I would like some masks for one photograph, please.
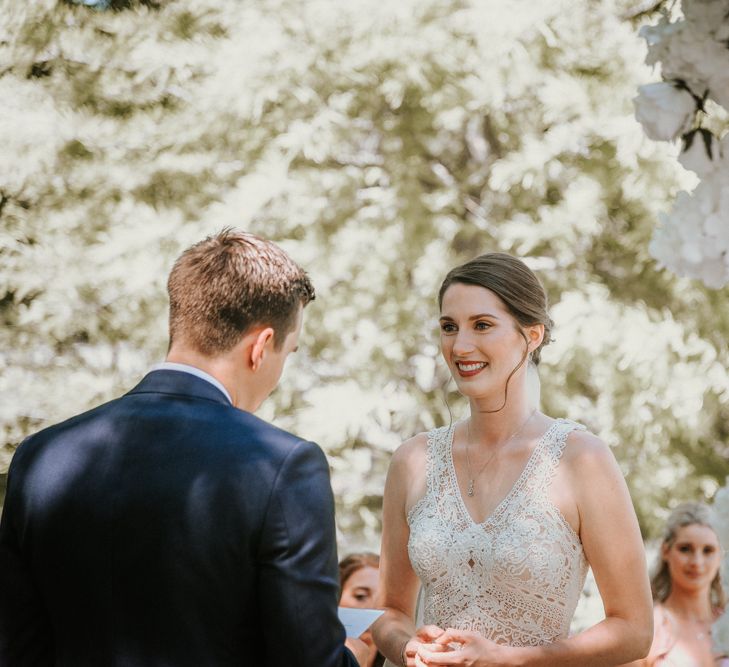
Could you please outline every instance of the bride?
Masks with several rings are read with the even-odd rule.
[[[527,375],[528,364],[536,365],[552,330],[543,286],[523,262],[507,254],[487,253],[448,273],[439,291],[441,351],[460,392],[470,400],[470,416],[462,421],[407,440],[393,455],[384,493],[380,604],[385,611],[372,630],[380,651],[395,665],[478,665],[483,667],[510,665],[608,666],[621,664],[646,655],[652,638],[651,600],[641,534],[624,480],[609,447],[577,423],[544,415],[530,402]],[[576,636],[567,635],[588,566],[592,566],[604,605],[606,619]],[[413,621],[417,594],[422,585],[425,626],[416,631]]]

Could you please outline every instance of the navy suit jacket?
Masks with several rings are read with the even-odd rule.
[[[206,667],[254,665],[258,667],[349,667],[358,665],[344,645],[345,632],[337,617],[338,590],[333,501],[326,458],[320,448],[233,407],[217,388],[196,376],[177,371],[152,371],[127,395],[27,438],[16,451],[9,472],[7,494],[0,529],[0,666],[53,665],[67,667]]]

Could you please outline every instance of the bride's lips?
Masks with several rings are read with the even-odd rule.
[[[459,375],[464,378],[473,377],[482,371],[487,365],[485,362],[464,362],[462,361],[455,364]]]

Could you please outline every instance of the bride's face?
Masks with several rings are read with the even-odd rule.
[[[443,295],[440,321],[442,354],[456,382],[460,392],[471,398],[494,396],[502,396],[509,375],[522,360],[527,350],[527,340],[531,343],[529,349],[533,349],[535,341],[540,339],[540,327],[528,327],[522,330],[501,299],[494,292],[482,287],[454,282]],[[527,368],[525,363],[516,373],[524,373]]]

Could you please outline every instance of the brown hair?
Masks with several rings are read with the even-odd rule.
[[[233,347],[253,325],[267,325],[274,329],[274,345],[278,350],[294,326],[299,308],[315,298],[314,289],[307,275],[280,247],[269,241],[248,233],[227,228],[187,249],[177,260],[167,281],[170,303],[169,326],[170,344],[179,337],[183,338],[198,351],[209,356],[222,353]]]
[[[364,552],[360,553],[354,553],[347,556],[339,562],[340,594],[340,598],[346,582],[355,572],[366,567],[379,568],[379,556],[371,552]]]
[[[689,502],[678,505],[672,512],[667,521],[662,541],[661,548],[671,548],[676,540],[678,529],[688,526],[695,525],[705,526],[714,530],[711,520],[711,514],[708,506],[698,502]],[[659,552],[657,565],[651,580],[652,595],[654,600],[663,603],[671,593],[671,579],[668,564]],[[726,595],[723,589],[720,572],[717,572],[710,589],[710,603],[714,609],[724,609],[726,602]]]
[[[441,285],[438,297],[439,308],[441,309],[444,293],[454,282],[483,287],[495,293],[503,302],[521,328],[539,324],[544,325],[544,337],[539,346],[532,352],[531,357],[534,364],[539,365],[541,349],[550,342],[553,323],[548,313],[548,302],[545,290],[537,277],[529,267],[521,260],[508,254],[494,252],[481,255],[451,270],[446,276]]]

